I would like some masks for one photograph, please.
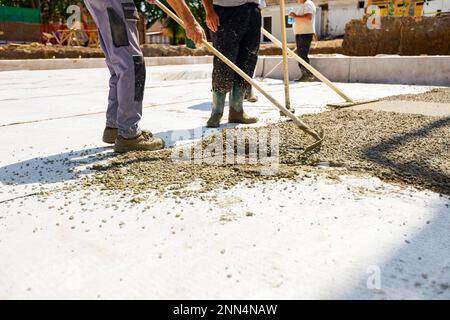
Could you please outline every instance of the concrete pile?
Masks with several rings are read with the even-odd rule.
[[[173,161],[171,150],[152,153],[132,153],[116,157],[109,162],[95,167],[98,173],[84,182],[87,187],[98,186],[111,190],[131,190],[138,193],[145,190],[153,189],[163,192],[170,190],[180,195],[209,191],[223,185],[229,187],[241,182],[250,183],[261,181],[286,178],[295,179],[309,171],[325,172],[330,175],[351,174],[370,174],[383,180],[423,188],[450,195],[450,118],[365,110],[343,110],[303,116],[304,121],[313,127],[326,129],[326,139],[321,150],[306,157],[299,154],[311,140],[290,121],[255,130],[278,130],[280,139],[279,148],[279,168],[273,175],[262,174],[261,166],[249,164],[207,164],[203,162],[196,164],[193,160],[194,149],[189,156],[187,162],[179,163]],[[233,136],[244,136],[247,130],[256,129],[228,129],[221,133],[224,137],[231,131]],[[437,91],[423,95],[425,100],[429,100],[431,95],[448,96],[448,91]],[[205,150],[217,137],[202,140],[201,149]],[[405,96],[404,100],[420,100],[421,96]],[[193,193],[186,189],[197,182],[198,187]],[[324,171],[323,166],[330,168]]]

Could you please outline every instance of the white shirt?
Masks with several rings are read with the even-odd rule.
[[[306,22],[304,21],[299,22],[296,18],[293,27],[293,29],[295,34],[311,34],[315,33],[315,25],[316,7],[314,3],[310,0],[308,0],[304,3],[299,5],[299,7],[294,9],[292,12],[299,16],[309,14],[313,15],[311,20]]]
[[[266,8],[267,4],[266,6],[266,1],[264,0],[260,0],[259,2],[259,6],[261,10],[262,9]]]

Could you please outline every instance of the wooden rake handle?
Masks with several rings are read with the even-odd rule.
[[[302,130],[313,137],[318,141],[324,138],[316,132],[307,125],[284,106],[276,100],[273,96],[268,93],[254,80],[220,52],[204,39],[203,38],[202,44],[211,52],[220,59],[243,78],[255,88],[260,92],[281,111],[288,117]],[[155,4],[161,9],[169,16],[184,28],[186,28],[184,22],[174,13],[166,6],[159,1],[155,1]]]
[[[291,49],[287,48],[287,53],[319,79],[332,89],[335,92],[348,102],[353,102],[353,99],[348,96],[321,73],[305,61],[294,52]],[[283,44],[269,32],[262,27],[262,33],[276,45],[277,47],[282,48]]]
[[[287,109],[290,109],[290,98],[289,75],[289,62],[287,48],[288,50],[287,43],[287,36],[285,16],[285,0],[280,0],[279,4],[281,28],[282,50],[283,74],[284,81],[285,97],[285,104]]]

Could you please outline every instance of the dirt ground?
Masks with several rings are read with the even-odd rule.
[[[310,54],[337,54],[342,53],[342,47],[343,39],[335,39],[333,40],[323,40],[312,43],[311,47]],[[277,48],[277,47],[271,44],[261,44],[260,51],[260,55],[281,55],[282,53],[281,49]],[[290,49],[294,50],[296,47],[296,45],[292,43],[288,45]]]
[[[22,45],[9,44],[7,45],[0,45],[0,59],[10,60],[23,59],[41,59],[64,58],[99,58],[104,57],[102,50],[99,48],[75,47],[57,46],[46,46],[38,44]],[[190,49],[185,46],[174,46],[166,45],[149,44],[141,46],[144,56],[149,57],[172,56],[202,56],[211,54],[204,48],[194,49]],[[323,54],[340,53],[343,39],[320,41],[312,44],[311,54]],[[260,55],[281,55],[281,50],[270,44],[261,44]],[[291,49],[295,47],[294,44],[290,44]]]
[[[191,161],[181,163],[171,160],[172,150],[149,153],[131,153],[113,158],[106,164],[94,167],[98,172],[95,176],[84,181],[84,185],[89,187],[96,186],[109,190],[129,190],[138,193],[143,190],[154,189],[161,192],[170,191],[179,196],[190,195],[189,187],[194,183],[200,183],[200,191],[209,191],[223,183],[227,188],[242,182],[248,183],[277,179],[293,179],[312,171],[323,173],[338,180],[340,174],[370,174],[386,181],[423,188],[450,195],[450,118],[385,112],[342,110],[302,116],[303,120],[313,128],[326,130],[326,137],[321,150],[302,157],[301,152],[312,140],[291,122],[286,122],[255,130],[278,130],[280,138],[279,152],[280,160],[279,170],[273,175],[262,174],[261,166],[240,164],[218,165],[195,164]],[[418,101],[443,98],[448,99],[450,89],[434,91],[419,95],[406,95],[402,99]],[[205,139],[200,149],[204,150],[214,142],[219,136],[226,142],[225,135],[241,136],[253,129],[226,129],[218,136]],[[189,161],[197,148],[189,151]]]
[[[343,54],[351,56],[371,56],[379,54],[420,55],[450,55],[450,14],[445,14],[433,17],[381,17],[379,28],[367,28],[367,19],[350,21],[346,26],[346,30],[342,50]]]
[[[374,56],[380,54],[419,55],[450,55],[450,14],[433,17],[381,17],[380,28],[368,29],[367,24],[367,18],[359,20],[352,20],[347,24],[344,39],[326,40],[313,42],[310,54],[344,54],[350,56]],[[54,46],[45,46],[40,44],[24,45],[0,45],[0,59],[34,59],[69,58],[86,58],[103,57],[102,51],[98,48]],[[147,44],[142,47],[145,56],[149,57],[160,56],[190,56],[211,55],[206,49],[202,48],[193,50],[182,46],[175,46],[156,44]],[[281,50],[272,44],[261,44],[260,55],[281,55]],[[296,45],[292,43],[288,46],[293,49]]]
[[[9,44],[0,46],[0,59],[8,60],[29,59],[41,59],[64,58],[100,58],[104,57],[103,52],[98,48],[75,47],[57,46],[46,46],[38,44],[23,45]]]

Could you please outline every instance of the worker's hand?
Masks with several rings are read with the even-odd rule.
[[[186,26],[186,36],[197,44],[201,44],[203,39],[206,39],[205,33],[203,29],[198,23],[196,20],[193,24],[187,25]]]
[[[157,0],[147,0],[147,2],[151,4],[155,4],[155,1]]]
[[[289,15],[289,16],[293,18],[297,17],[297,16],[294,12],[290,12]]]
[[[207,12],[206,17],[206,22],[209,29],[213,32],[217,32],[218,28],[220,25],[220,19],[216,12],[213,9],[211,12]]]

